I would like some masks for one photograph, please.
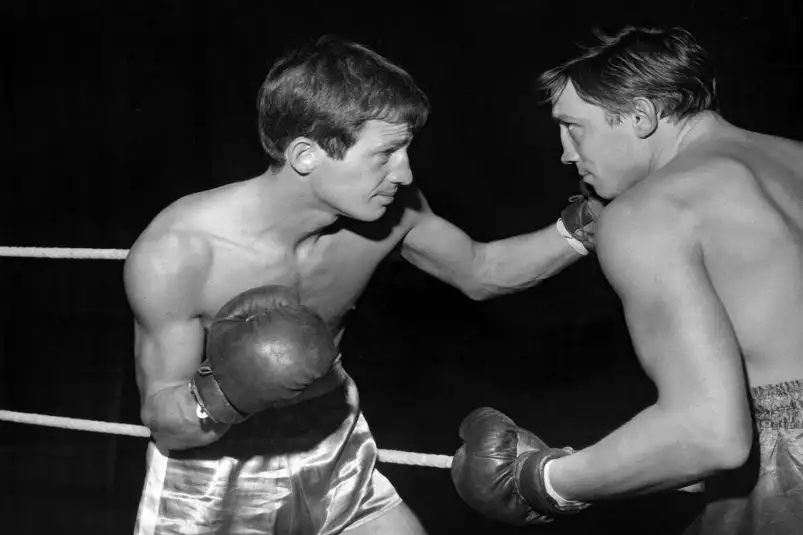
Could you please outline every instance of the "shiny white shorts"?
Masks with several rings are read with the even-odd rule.
[[[343,372],[344,384],[331,392],[293,406],[263,412],[234,427],[219,441],[204,447],[163,455],[152,442],[148,448],[147,472],[135,530],[136,535],[223,535],[332,535],[382,515],[402,501],[390,482],[375,469],[377,447],[359,407],[359,396],[353,381]]]

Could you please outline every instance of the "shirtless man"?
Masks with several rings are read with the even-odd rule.
[[[637,357],[659,390],[657,401],[600,441],[576,452],[552,448],[490,407],[477,410],[467,417],[459,431],[465,442],[452,465],[456,488],[470,505],[494,518],[515,523],[537,523],[582,510],[591,502],[681,488],[705,479],[708,506],[686,533],[791,535],[803,529],[803,166],[803,147],[800,143],[737,128],[715,111],[715,85],[708,56],[687,31],[629,28],[605,37],[581,56],[543,74],[541,81],[553,104],[553,115],[560,127],[564,163],[576,165],[579,174],[602,198],[613,199],[597,222],[597,253],[604,273],[620,297]]]
[[[219,309],[246,290],[278,284],[322,317],[339,343],[346,315],[365,288],[380,261],[399,245],[405,259],[476,300],[530,288],[583,256],[593,245],[593,215],[602,209],[599,201],[577,199],[564,210],[557,224],[529,234],[490,243],[478,244],[456,227],[432,213],[420,193],[414,189],[407,151],[415,132],[425,124],[429,102],[407,73],[367,48],[328,36],[279,60],[269,72],[258,97],[261,140],[273,163],[262,176],[181,198],[158,215],[134,244],[125,265],[125,285],[136,322],[136,359],[142,419],[154,436],[148,452],[148,470],[137,523],[138,534],[190,533],[335,534],[424,534],[424,529],[387,480],[374,467],[378,451],[360,410],[356,388],[338,360],[332,366],[341,381],[336,389],[300,404],[264,411],[234,426],[211,419],[193,390],[204,355],[207,334]],[[308,441],[310,429],[327,435]]]

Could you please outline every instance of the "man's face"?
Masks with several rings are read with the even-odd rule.
[[[357,141],[346,153],[342,160],[335,160],[326,155],[316,171],[315,189],[319,198],[343,215],[359,220],[370,221],[380,218],[385,212],[388,205],[392,203],[398,187],[411,184],[412,177],[407,151],[412,138],[408,125],[387,123],[382,121],[369,121],[364,126]]]
[[[577,94],[573,84],[569,82],[553,106],[552,116],[559,123],[563,153],[561,159],[563,163],[576,165],[578,172],[586,183],[594,187],[595,192],[601,197],[609,199],[616,197],[646,175],[645,155],[646,143],[636,134],[631,121],[625,116],[619,123],[611,125],[606,119],[606,112],[603,108],[584,101]]]

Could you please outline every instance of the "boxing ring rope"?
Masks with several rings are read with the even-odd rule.
[[[146,438],[152,435],[147,427],[137,425],[70,418],[4,410],[0,410],[0,421],[58,428]],[[0,257],[70,259],[124,260],[129,252],[125,249],[66,248],[48,247],[18,247],[0,246]],[[453,457],[446,455],[421,453],[382,449],[377,450],[381,462],[449,469]]]
[[[0,246],[0,257],[20,257],[41,258],[64,259],[93,259],[116,260],[124,260],[127,256],[129,250],[123,249],[109,249],[75,248],[37,247],[18,247]]]

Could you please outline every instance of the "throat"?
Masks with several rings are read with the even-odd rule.
[[[304,240],[297,245],[295,249],[296,260],[300,266],[308,266],[316,263],[323,256],[324,252],[332,240],[332,234],[317,234]]]

